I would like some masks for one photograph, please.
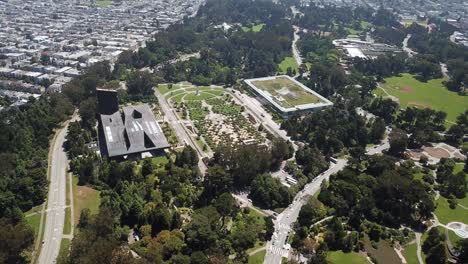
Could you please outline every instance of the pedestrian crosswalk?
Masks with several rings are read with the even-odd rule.
[[[270,245],[269,245],[267,249],[268,251],[269,252],[275,255],[280,256],[286,256],[287,258],[288,251],[284,249],[280,248]]]
[[[279,224],[279,228],[280,230],[284,230],[289,231],[291,229],[290,226],[282,223]]]

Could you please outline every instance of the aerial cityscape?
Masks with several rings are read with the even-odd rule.
[[[468,263],[468,1],[457,0],[174,0],[0,0],[0,263],[65,264],[107,263],[112,264],[297,264],[429,264]]]

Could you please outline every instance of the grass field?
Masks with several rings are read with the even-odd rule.
[[[462,171],[463,171],[464,167],[464,163],[457,163],[454,169],[454,174],[456,174]],[[465,197],[466,198],[461,199],[457,199],[458,203],[459,204],[464,205],[462,206],[468,207],[468,191]],[[465,172],[465,177],[468,182],[468,174],[466,173]],[[467,223],[468,225],[468,222],[466,222]]]
[[[168,87],[168,84],[159,84],[157,87],[157,89],[161,92],[159,93],[164,94],[170,91]],[[174,88],[173,86],[172,91]]]
[[[386,78],[385,83],[380,86],[389,93],[389,94],[398,98],[402,107],[413,106],[424,107],[428,107],[435,110],[443,111],[447,113],[447,120],[455,122],[458,115],[465,111],[468,104],[468,96],[461,96],[454,92],[449,91],[443,84],[444,79],[435,79],[431,80],[426,83],[419,81],[409,74],[402,74],[402,76]],[[387,95],[380,89],[376,89],[375,94],[383,96]]]
[[[448,233],[449,238],[452,244],[455,245],[456,245],[456,243],[460,240],[462,240],[462,238],[457,235],[454,231],[449,230]]]
[[[71,232],[71,209],[72,208],[68,207],[66,208],[65,209],[65,219],[63,231],[63,234],[70,234]]]
[[[263,23],[259,24],[258,24],[251,26],[253,27],[247,27],[243,26],[242,29],[244,32],[248,32],[250,31],[254,32],[258,32],[262,30],[262,28],[266,25]]]
[[[446,224],[450,222],[456,221],[461,222],[468,223],[468,210],[466,210],[458,206],[454,209],[451,209],[446,198],[441,196],[436,202],[437,206],[435,213],[441,223]]]
[[[41,214],[40,213],[36,213],[36,214],[31,215],[27,217],[25,217],[26,223],[33,229],[34,233],[34,236],[36,240],[38,237],[38,235],[40,223]]]
[[[274,98],[275,101],[283,107],[288,108],[294,107],[300,105],[323,102],[323,100],[318,97],[310,92],[307,91],[289,79],[284,77],[278,77],[274,79],[268,80],[251,81],[253,82],[251,83],[261,90],[266,91],[270,94],[275,97],[277,96],[283,99],[281,101]]]
[[[206,92],[201,92],[197,95],[196,93],[189,93],[185,96],[184,100],[188,101],[199,100],[207,100],[216,97],[217,95],[212,93]]]
[[[96,3],[97,6],[102,7],[107,7],[111,5],[112,3],[112,1],[110,0],[97,0]]]
[[[407,264],[419,264],[419,262],[417,256],[417,246],[416,242],[405,247],[404,254],[404,256],[407,262]]]
[[[412,19],[406,19],[401,21],[405,27],[411,26],[414,23],[416,23],[420,25],[425,27],[426,25],[427,27],[427,21],[420,21]]]
[[[266,244],[266,242],[257,240],[254,246],[254,247],[247,249],[246,252],[248,254],[251,252],[255,251],[257,249],[265,246]]]
[[[249,258],[248,264],[262,264],[264,260],[264,258],[266,254],[266,250],[262,250],[251,256]]]
[[[59,254],[57,259],[65,259],[63,258],[67,257],[69,250],[71,241],[69,240],[71,239],[63,238],[61,241]]]
[[[298,66],[295,59],[292,57],[285,57],[285,58],[279,65],[279,67],[282,73],[286,73],[289,67],[297,72],[298,70]]]
[[[157,88],[164,94],[170,91],[174,91],[166,95],[166,98],[178,103],[182,102],[182,100],[187,101],[203,100],[207,100],[213,98],[222,94],[226,92],[223,87],[218,87],[214,88],[199,86],[201,87],[192,87],[180,89],[182,88],[175,86],[170,90],[161,86]],[[199,95],[195,95],[197,90],[199,90]]]
[[[358,254],[351,252],[353,253],[345,253],[342,251],[330,251],[327,256],[327,262],[331,263],[332,264],[366,264],[368,263],[366,259],[362,256]]]
[[[96,214],[98,212],[101,198],[100,197],[100,192],[88,186],[78,186],[78,178],[74,176],[73,179],[73,192],[74,214],[74,224],[78,224],[81,212],[81,210],[85,208],[89,208],[92,214]]]

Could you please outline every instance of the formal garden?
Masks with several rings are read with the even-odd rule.
[[[265,136],[260,132],[257,124],[250,119],[244,108],[235,100],[227,90],[222,87],[216,86],[195,86],[189,83],[185,82],[184,83],[159,85],[158,89],[173,106],[181,119],[191,122],[196,129],[192,131],[197,134],[197,141],[202,147],[206,148],[205,143],[212,149],[221,144],[239,144],[262,143],[265,141]]]

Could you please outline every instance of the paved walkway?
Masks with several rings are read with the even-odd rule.
[[[263,247],[256,249],[248,254],[250,256],[254,255],[259,252],[263,250],[266,250],[266,246],[263,246]]]

